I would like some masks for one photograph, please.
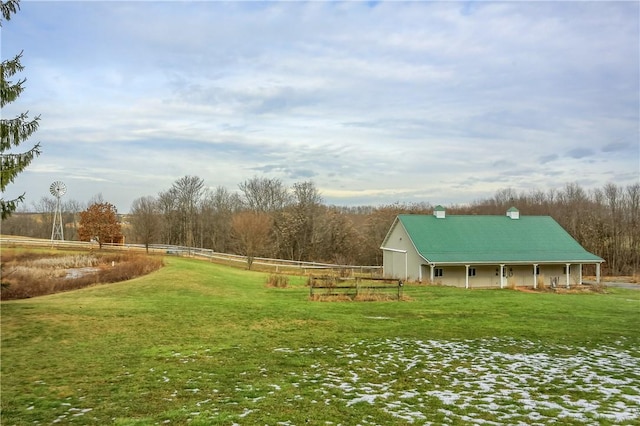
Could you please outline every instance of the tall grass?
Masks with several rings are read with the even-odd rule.
[[[285,288],[288,286],[289,280],[288,276],[283,274],[271,274],[267,277],[266,281],[266,285],[269,287],[281,288]]]
[[[0,292],[0,298],[4,300],[28,298],[65,291],[73,290],[99,283],[111,283],[130,279],[147,274],[158,269],[162,266],[162,258],[128,253],[90,253],[54,254],[45,252],[33,253],[28,253],[5,250],[2,255],[2,286]]]

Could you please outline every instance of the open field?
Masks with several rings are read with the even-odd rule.
[[[603,294],[589,293],[573,294],[527,293],[509,290],[466,290],[442,287],[404,286],[407,301],[363,302],[311,302],[305,277],[290,277],[286,288],[266,286],[267,275],[185,258],[167,257],[163,269],[134,280],[25,300],[2,302],[1,424],[102,424],[135,425],[174,424],[211,425],[498,424],[640,424],[640,292],[613,288]]]

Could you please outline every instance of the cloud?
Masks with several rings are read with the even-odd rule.
[[[590,149],[586,148],[576,148],[569,150],[566,154],[570,157],[576,159],[580,159],[592,156],[594,155],[594,151]]]
[[[630,144],[625,142],[613,142],[602,147],[602,152],[609,153],[629,151],[632,151],[634,147]],[[638,145],[636,145],[635,149],[637,152],[638,148]]]
[[[638,155],[637,141],[640,115],[640,55],[637,48],[640,5],[632,2],[385,2],[149,2],[23,2],[21,12],[3,28],[2,56],[25,49],[27,89],[3,114],[29,110],[42,116],[41,127],[33,139],[42,142],[44,151],[23,179],[28,186],[49,188],[40,181],[91,178],[97,183],[92,194],[88,182],[74,196],[84,201],[99,191],[125,211],[135,197],[160,192],[184,174],[199,175],[209,185],[233,188],[255,174],[281,178],[288,184],[310,178],[336,202],[349,203],[413,200],[427,197],[435,203],[469,201],[508,185],[524,189],[536,185],[543,189],[578,179],[588,165],[591,180],[605,184],[614,171],[621,184],[637,181]]]
[[[554,161],[560,157],[556,154],[547,154],[549,155],[545,155],[538,157],[538,163],[542,164],[546,164]]]

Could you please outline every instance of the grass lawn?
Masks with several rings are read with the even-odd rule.
[[[157,424],[223,425],[488,424],[640,424],[640,291],[610,289],[607,294],[535,294],[506,290],[468,290],[440,287],[406,286],[403,293],[412,300],[399,302],[310,302],[304,277],[291,277],[289,288],[267,288],[266,275],[188,259],[168,257],[162,270],[135,280],[20,301],[4,302],[1,306],[1,425],[76,424],[152,425]]]

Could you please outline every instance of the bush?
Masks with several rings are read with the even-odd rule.
[[[267,278],[266,283],[268,287],[282,288],[286,288],[288,285],[289,281],[288,276],[280,274],[270,274]]]
[[[542,276],[538,276],[537,281],[537,288],[540,290],[546,290],[547,288],[547,284],[546,284],[544,275],[540,275]]]

